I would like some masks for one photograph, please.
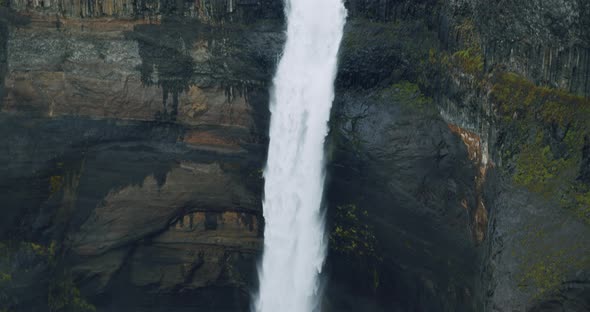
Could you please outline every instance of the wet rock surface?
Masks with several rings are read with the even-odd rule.
[[[469,225],[469,211],[461,205],[462,200],[474,204],[474,166],[466,157],[466,150],[458,138],[452,133],[436,111],[430,110],[429,114],[408,106],[407,102],[395,97],[396,90],[390,90],[378,95],[343,97],[343,114],[360,120],[343,124],[341,131],[352,126],[353,136],[347,139],[358,140],[358,145],[344,144],[353,148],[335,151],[336,155],[331,167],[330,202],[336,205],[354,204],[367,212],[366,221],[373,225],[380,260],[374,269],[377,273],[362,271],[355,274],[344,274],[354,266],[337,256],[331,257],[336,283],[342,281],[355,290],[378,299],[380,307],[374,311],[388,311],[388,307],[395,307],[396,311],[408,311],[416,309],[448,311],[472,311],[476,309],[475,284],[478,268],[478,255]],[[340,306],[334,310],[354,311],[359,308]],[[335,294],[334,303],[344,294]],[[378,283],[367,285],[367,274],[370,281]],[[357,107],[367,107],[359,112]],[[377,274],[378,282],[371,274]]]

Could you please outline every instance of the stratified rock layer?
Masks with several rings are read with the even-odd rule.
[[[144,4],[117,2],[15,2],[10,5],[16,12],[2,8],[8,26],[3,46],[5,70],[1,118],[2,173],[0,180],[3,217],[0,232],[5,241],[32,241],[52,252],[41,274],[30,280],[14,271],[5,293],[11,299],[1,304],[20,311],[42,310],[56,301],[53,281],[62,277],[62,271],[71,276],[82,295],[100,310],[194,308],[216,311],[233,310],[246,306],[255,280],[255,263],[261,248],[261,171],[265,153],[268,96],[267,87],[273,68],[273,60],[282,43],[280,12],[257,4],[213,9],[208,1],[190,6],[195,13],[183,16],[182,11],[149,11]],[[10,243],[9,266],[14,264],[24,247]],[[36,285],[44,290],[20,295],[20,289]],[[212,299],[196,303],[184,300],[187,296]]]

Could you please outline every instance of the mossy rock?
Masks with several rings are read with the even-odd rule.
[[[391,94],[393,99],[402,106],[403,109],[411,110],[428,115],[437,115],[438,111],[433,100],[422,92],[418,84],[407,81],[401,81],[388,88],[385,92]]]
[[[70,275],[66,275],[59,280],[52,282],[48,291],[48,306],[50,312],[92,312],[96,311],[96,308],[82,297],[80,292]]]
[[[506,131],[511,133],[512,140],[505,148],[502,154],[514,160],[513,169],[514,182],[547,199],[557,201],[562,208],[567,208],[582,220],[590,225],[589,206],[587,198],[588,186],[580,181],[584,143],[590,135],[590,99],[571,94],[564,90],[536,85],[520,75],[513,73],[501,72],[494,75],[491,96],[492,101],[498,108],[498,112]],[[550,134],[550,131],[561,135]]]
[[[367,221],[368,215],[367,211],[358,207],[354,204],[340,205],[335,208],[334,226],[330,234],[330,246],[331,251],[338,254],[358,269],[362,274],[363,283],[371,285],[374,291],[379,287],[379,266],[382,260],[377,249],[377,240],[372,227]]]

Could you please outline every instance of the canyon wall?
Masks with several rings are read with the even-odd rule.
[[[269,87],[284,41],[283,3],[276,0],[115,1],[4,1],[0,10],[0,110],[1,148],[0,199],[0,308],[18,311],[113,311],[248,311],[251,292],[256,288],[255,267],[262,248],[262,173],[267,149]],[[324,311],[586,311],[589,307],[588,215],[590,174],[589,95],[590,7],[585,0],[518,1],[444,0],[348,0],[349,17],[341,50],[334,106],[326,149],[329,157],[326,199],[330,242]]]

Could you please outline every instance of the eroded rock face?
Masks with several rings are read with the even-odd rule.
[[[512,71],[541,85],[566,89],[569,98],[579,99],[587,94],[587,8],[585,3],[574,1],[484,3],[473,1],[351,1],[352,14],[371,18],[380,22],[349,21],[344,40],[338,82],[339,90],[332,128],[334,165],[331,170],[330,198],[335,205],[355,205],[369,215],[358,218],[371,225],[383,259],[365,256],[362,249],[355,255],[335,253],[330,262],[336,274],[333,298],[352,293],[364,293],[368,300],[358,304],[378,312],[392,306],[405,310],[462,311],[563,311],[588,309],[587,293],[588,249],[583,242],[588,238],[588,226],[583,219],[553,199],[520,186],[514,179],[515,157],[521,147],[513,145],[520,134],[505,125],[506,119],[518,119],[534,112],[521,112],[516,116],[501,116],[498,100],[489,95],[497,90],[495,74]],[[585,174],[584,135],[567,153],[577,155],[571,168],[566,169],[578,183]],[[540,125],[520,123],[523,130],[539,127],[553,138],[538,144],[559,145],[561,129],[555,125]],[[562,16],[557,23],[567,25],[558,39],[549,16]],[[338,311],[356,305],[353,301],[341,305],[334,299]],[[431,267],[444,268],[447,277],[430,271]],[[400,237],[409,237],[407,246],[394,244]],[[416,254],[414,248],[426,254],[405,260],[404,255]],[[340,235],[343,224],[335,223],[333,235]],[[421,226],[434,230],[433,236],[421,231]],[[403,228],[398,237],[388,236],[398,228]],[[390,268],[400,266],[398,271],[379,268],[382,263]],[[447,129],[436,126],[443,119]],[[461,255],[463,261],[456,261],[455,254]],[[455,171],[458,176],[441,174]],[[425,108],[438,110],[434,115]],[[445,218],[446,213],[458,219]],[[435,192],[428,187],[436,184]]]
[[[543,311],[582,311],[590,306],[587,295],[587,278],[590,258],[584,255],[590,251],[583,242],[588,238],[588,226],[583,217],[567,208],[558,200],[527,185],[514,176],[524,170],[518,166],[525,163],[539,164],[520,155],[527,143],[543,148],[557,145],[564,138],[555,133],[560,131],[555,124],[534,121],[534,109],[508,117],[503,111],[502,103],[492,94],[500,88],[494,77],[504,71],[512,72],[520,77],[526,77],[544,88],[548,86],[561,89],[568,97],[582,99],[587,96],[588,82],[587,77],[588,21],[585,17],[590,11],[585,2],[574,1],[522,2],[495,3],[491,5],[469,1],[453,3],[447,9],[447,20],[456,33],[448,38],[466,49],[470,48],[464,31],[472,21],[478,30],[474,40],[481,42],[483,71],[479,74],[469,73],[463,64],[463,69],[450,68],[450,77],[440,90],[440,110],[445,120],[478,136],[481,141],[481,151],[495,167],[487,169],[486,183],[479,189],[488,215],[487,239],[482,244],[483,264],[481,278],[483,290],[483,309],[494,311]],[[558,173],[570,172],[577,177],[585,171],[583,162],[556,152],[555,160],[561,157],[573,162],[572,168],[561,168]],[[532,129],[539,129],[537,133],[552,133],[549,140],[530,143]],[[583,154],[583,134],[578,144],[562,149],[571,155]],[[515,131],[512,122],[526,116],[529,120],[521,124],[522,132]],[[514,93],[511,102],[521,108],[527,104]],[[579,105],[576,114],[584,114],[584,105]],[[569,194],[560,196],[565,199],[577,196]],[[539,175],[541,171],[536,167],[534,175]],[[570,183],[564,179],[563,185]]]
[[[80,231],[74,238],[73,249],[77,254],[85,256],[96,255],[108,250],[136,241],[148,235],[166,228],[171,219],[183,208],[190,206],[194,209],[226,209],[234,207],[256,211],[257,207],[256,198],[247,192],[242,185],[237,184],[233,181],[231,176],[225,175],[217,163],[209,164],[201,164],[181,163],[179,168],[171,168],[163,178],[161,186],[154,176],[148,176],[138,185],[131,185],[108,193],[81,226]]]
[[[149,245],[140,247],[132,259],[132,283],[139,286],[151,285],[158,282],[163,291],[170,291],[177,287],[192,288],[206,287],[215,284],[219,286],[231,286],[238,281],[245,284],[251,282],[252,275],[244,279],[243,274],[252,274],[253,271],[241,271],[244,266],[252,268],[255,264],[255,255],[261,249],[257,216],[250,213],[240,212],[196,212],[184,216],[165,232],[155,237]]]
[[[55,302],[52,280],[59,278],[54,272],[67,272],[68,280],[81,290],[81,295],[103,311],[177,308],[195,308],[195,300],[185,300],[189,295],[197,299],[200,310],[231,311],[247,306],[255,278],[255,267],[262,243],[261,181],[260,174],[265,155],[268,91],[275,58],[283,42],[281,10],[260,4],[217,1],[196,2],[186,8],[177,4],[108,2],[45,2],[11,2],[16,12],[5,10],[7,28],[2,53],[5,69],[0,118],[3,131],[2,174],[0,180],[3,218],[0,230],[3,240],[35,241],[44,250],[55,245],[55,256],[45,259],[40,283],[31,278],[18,279],[20,287],[35,287],[44,289],[0,304],[16,310],[46,309],[48,302]]]
[[[31,11],[40,12],[46,15],[57,15],[65,17],[81,18],[104,17],[126,18],[133,17],[143,17],[156,20],[163,15],[175,14],[189,16],[209,23],[232,22],[240,22],[246,20],[253,20],[266,17],[276,17],[281,15],[282,4],[278,1],[270,0],[257,1],[247,0],[197,0],[192,2],[174,1],[140,1],[118,0],[96,1],[66,0],[32,1],[18,0],[11,2],[11,7],[19,11]]]
[[[141,20],[118,21],[123,27],[118,28],[100,20],[82,20],[78,23],[60,20],[52,17],[36,16],[28,26],[11,32],[7,50],[20,53],[8,53],[8,73],[5,79],[5,97],[2,109],[7,112],[27,112],[49,117],[70,116],[140,120],[178,120],[183,124],[194,126],[209,126],[214,125],[239,127],[247,129],[252,127],[252,106],[246,102],[247,90],[264,83],[260,77],[241,75],[237,72],[242,68],[256,75],[267,70],[240,58],[252,53],[259,53],[255,45],[239,47],[226,36],[218,35],[219,30],[211,29],[194,22],[186,26],[176,22],[151,24]],[[239,63],[230,68],[224,69],[220,65],[233,62]],[[55,22],[58,27],[46,27]],[[250,52],[232,49],[251,49]],[[214,75],[224,75],[218,79]]]
[[[334,272],[334,282],[340,290],[328,296],[334,305],[333,310],[355,311],[360,308],[352,302],[338,303],[338,298],[358,292],[374,298],[374,306],[368,305],[368,311],[384,311],[389,307],[395,307],[396,311],[420,310],[453,311],[473,311],[478,309],[476,280],[479,264],[476,240],[471,229],[470,211],[462,206],[463,201],[476,206],[475,183],[476,168],[468,158],[464,145],[449,129],[432,106],[421,109],[412,106],[411,99],[397,97],[402,90],[393,89],[363,96],[344,92],[336,118],[343,121],[334,129],[346,142],[335,151],[329,194],[330,201],[334,206],[353,204],[368,212],[363,221],[371,223],[377,242],[377,252],[381,258],[374,267],[359,269],[357,261],[347,262],[344,257],[336,255],[330,259]],[[343,273],[358,268],[360,273]]]

